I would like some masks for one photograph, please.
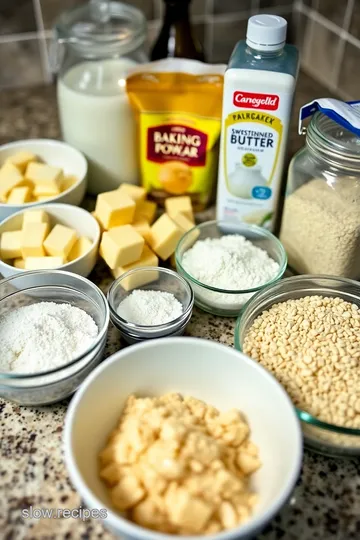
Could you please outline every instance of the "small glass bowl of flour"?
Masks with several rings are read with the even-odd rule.
[[[191,317],[194,301],[194,293],[187,281],[175,272],[166,268],[152,267],[139,267],[124,274],[113,282],[107,296],[110,309],[110,317],[112,322],[120,331],[123,337],[128,343],[132,344],[149,339],[182,335]]]
[[[177,246],[176,255],[176,264],[178,272],[190,283],[194,291],[196,305],[204,311],[217,315],[234,317],[239,315],[247,301],[255,294],[268,285],[280,279],[284,274],[287,264],[287,258],[285,250],[280,241],[266,229],[257,226],[244,223],[221,221],[209,221],[198,226],[184,235]]]
[[[105,297],[98,287],[87,279],[69,272],[53,270],[49,271],[39,270],[16,275],[0,281],[0,397],[25,405],[35,406],[51,404],[70,396],[80,385],[86,377],[101,361],[106,341],[109,318],[109,308]]]

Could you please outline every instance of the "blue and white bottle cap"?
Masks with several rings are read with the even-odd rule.
[[[284,47],[286,39],[287,27],[287,21],[282,17],[276,15],[266,14],[259,14],[249,18],[247,27],[246,40],[247,45],[252,48],[261,51],[275,51]]]

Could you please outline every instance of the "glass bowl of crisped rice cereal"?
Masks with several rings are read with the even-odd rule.
[[[235,332],[235,347],[266,367],[281,383],[291,397],[302,425],[306,446],[325,455],[338,456],[360,456],[360,285],[357,281],[331,276],[303,275],[288,278],[267,287],[251,299],[238,319]]]

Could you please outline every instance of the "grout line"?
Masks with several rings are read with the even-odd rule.
[[[314,21],[313,19],[308,17],[307,20],[308,18],[305,28],[304,42],[303,47],[303,51],[301,55],[301,64],[307,64],[307,59],[311,53],[311,48],[312,38],[314,30]],[[299,12],[297,13],[301,13],[303,12]]]
[[[212,19],[215,22],[227,23],[241,21],[247,19],[251,16],[251,12],[247,11],[244,11],[236,13],[226,13],[222,14],[214,15]],[[292,10],[291,5],[286,6],[281,6],[267,9],[267,13],[275,13],[281,15],[291,14]]]
[[[300,11],[312,19],[326,27],[327,29],[340,36],[340,33],[341,29],[334,23],[316,11],[307,6],[303,4],[300,4]]]
[[[35,15],[36,22],[39,34],[40,53],[43,72],[44,78],[46,83],[52,83],[52,78],[50,72],[49,65],[50,67],[48,53],[46,44],[46,40],[44,24],[42,14],[40,0],[33,0],[33,7]]]
[[[335,61],[334,76],[337,87],[339,88],[340,77],[341,71],[342,63],[345,53],[345,49],[347,42],[343,39],[341,39],[338,47]],[[354,0],[348,0],[343,22],[343,30],[348,31],[350,27],[351,21],[354,5]]]
[[[45,38],[54,38],[55,36],[55,31],[53,30],[44,30],[43,34]]]
[[[232,13],[226,13],[214,15],[210,18],[212,22],[227,23],[241,21],[248,18],[252,14],[248,11],[240,11],[242,12]]]
[[[206,24],[205,27],[204,46],[206,57],[209,62],[213,55],[214,31],[214,0],[207,0],[206,4],[205,19]]]
[[[311,56],[313,45],[316,41],[314,38],[314,34],[316,30],[315,25],[316,20],[312,17],[307,17],[308,19],[307,28],[305,38],[304,51],[302,57],[301,65],[305,67],[308,71],[312,73],[316,73],[316,79],[320,81],[333,91],[337,88],[337,65],[339,61],[340,63],[339,49],[341,41],[340,39],[335,55],[335,60],[332,64],[331,68],[328,73],[328,78],[325,83],[324,79],[312,65]]]
[[[205,17],[208,18],[214,16],[215,4],[214,0],[206,0],[205,5]]]
[[[340,39],[336,52],[335,56],[333,72],[334,81],[336,85],[337,87],[338,85],[339,79],[343,60],[346,43],[345,39]]]
[[[5,43],[7,43],[17,41],[24,41],[41,38],[41,34],[38,32],[25,32],[23,33],[17,33],[5,35],[0,35],[0,44]]]
[[[291,14],[293,11],[292,5],[286,5],[282,6],[277,6],[266,8],[265,12],[263,7],[261,10],[261,13],[266,13],[278,15],[282,15]]]
[[[346,30],[339,27],[333,23],[323,16],[319,14],[310,8],[304,5],[300,5],[300,12],[306,15],[313,20],[326,28],[330,31],[337,35],[338,37],[342,38],[347,41],[351,44],[360,49],[360,39],[356,38],[352,35]]]
[[[251,13],[254,14],[258,13],[260,10],[260,0],[251,0]]]
[[[208,16],[205,14],[198,14],[191,17],[191,23],[206,23],[208,20]]]
[[[347,32],[349,31],[351,22],[352,15],[353,13],[355,0],[348,0],[343,22],[343,29]]]
[[[360,49],[360,39],[356,38],[351,34],[347,32],[343,31],[342,37],[356,48]]]
[[[337,48],[335,60],[334,75],[334,79],[338,88],[339,82],[342,64],[345,52],[346,43],[345,39],[341,39]],[[343,30],[347,32],[349,29],[354,6],[354,0],[348,0],[347,6],[345,12],[343,22]]]

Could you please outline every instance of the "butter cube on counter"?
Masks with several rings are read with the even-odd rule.
[[[30,201],[31,197],[31,193],[32,191],[30,187],[28,186],[23,186],[21,187],[17,187],[12,189],[7,199],[7,204],[23,204]]]
[[[165,207],[166,211],[171,218],[176,217],[178,213],[185,215],[188,219],[194,223],[194,219],[192,205],[191,200],[189,196],[180,196],[178,197],[170,197],[165,200]]]
[[[108,230],[114,227],[129,224],[133,221],[136,205],[133,199],[126,194],[122,193],[118,190],[102,193],[98,195],[96,205],[95,212],[97,217],[100,221],[104,229]]]
[[[75,242],[70,252],[69,253],[67,258],[69,262],[79,258],[80,257],[84,255],[91,249],[92,245],[92,243],[90,239],[86,237],[79,237]]]
[[[176,218],[172,218],[175,223],[183,229],[184,233],[189,231],[189,230],[193,229],[191,233],[187,237],[185,241],[184,249],[189,249],[194,243],[197,239],[199,237],[200,233],[199,229],[194,229],[195,225],[186,217],[182,214],[177,214]],[[170,258],[170,265],[174,268],[176,268],[176,264],[175,251]]]
[[[193,228],[196,226],[183,214],[178,214],[172,218],[173,220],[185,233],[191,230],[193,231],[186,237],[185,242],[184,248],[189,249],[194,243],[198,238],[200,234],[200,230],[197,228]],[[169,262],[173,265],[172,266],[176,267],[175,258]]]
[[[151,239],[151,228],[149,224],[146,220],[140,220],[138,221],[134,221],[132,224],[133,228],[142,236],[147,243],[150,243]]]
[[[24,178],[19,170],[16,166],[11,163],[5,163],[0,170],[0,202],[6,202],[9,194],[14,188],[19,187],[25,184]]]
[[[25,259],[28,257],[41,257],[45,256],[45,251],[43,245],[46,238],[49,232],[50,227],[48,223],[29,223],[24,226],[22,230],[21,253],[22,257]]]
[[[183,230],[166,214],[164,214],[151,226],[151,233],[150,246],[161,259],[166,260],[174,253],[178,242],[183,234]]]
[[[172,217],[172,218],[174,222],[186,232],[190,231],[195,226],[193,222],[187,218],[185,214],[184,214],[179,213]],[[199,234],[200,234],[199,231],[195,231]]]
[[[144,200],[146,196],[146,190],[142,187],[136,185],[125,183],[123,183],[118,189],[117,191],[123,194],[125,194],[132,198],[135,202],[142,200]]]
[[[110,268],[112,269],[132,263],[140,259],[145,244],[143,237],[130,225],[125,225],[113,228],[108,231],[103,233],[101,244],[101,255]]]
[[[77,235],[75,230],[69,227],[63,226],[65,225],[56,224],[46,239],[44,243],[44,247],[47,254],[54,257],[58,256],[66,258],[70,252],[74,245],[77,239]]]
[[[7,158],[5,163],[10,163],[18,168],[19,171],[23,174],[25,171],[27,167],[30,162],[37,161],[37,157],[32,153],[28,151],[20,151],[12,155]]]
[[[25,260],[21,258],[16,258],[13,263],[13,266],[19,269],[25,269]]]
[[[10,231],[2,233],[0,240],[0,256],[2,260],[20,258],[22,255],[21,245],[22,243],[22,231]]]
[[[125,273],[135,268],[147,266],[158,266],[159,260],[158,258],[147,245],[144,245],[143,251],[139,260],[124,266],[120,266],[111,270],[113,277],[116,279]],[[154,281],[158,279],[158,272],[155,270],[142,273],[136,273],[131,275],[124,279],[121,283],[124,289],[128,291]]]
[[[59,256],[46,256],[42,257],[26,257],[24,263],[24,270],[28,270],[53,269],[61,267],[67,260],[63,257]]]
[[[63,179],[63,172],[61,168],[50,166],[42,163],[34,162],[30,162],[26,169],[25,178],[35,184],[34,195],[56,195],[61,192]]]
[[[135,214],[134,217],[134,221],[145,220],[150,224],[152,224],[155,218],[157,209],[157,205],[155,202],[144,200],[139,200],[136,204]]]
[[[35,210],[29,210],[24,212],[23,217],[23,227],[30,223],[49,223],[50,221],[48,214],[45,211],[41,210],[37,210],[33,209]]]

